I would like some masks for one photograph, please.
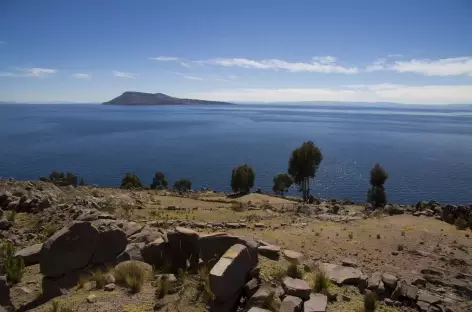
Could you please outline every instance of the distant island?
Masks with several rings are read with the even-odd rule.
[[[212,101],[192,99],[187,99],[172,97],[162,93],[148,93],[128,91],[115,98],[109,101],[101,103],[107,105],[215,105],[217,104],[222,105],[226,105],[233,104],[226,102]]]

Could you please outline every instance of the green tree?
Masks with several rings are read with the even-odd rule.
[[[49,180],[51,181],[55,181],[60,179],[62,175],[62,178],[64,174],[55,170],[53,170],[49,176]]]
[[[138,188],[142,187],[142,184],[138,176],[132,173],[126,173],[122,180],[121,184],[121,188],[127,188],[125,189],[134,188]]]
[[[84,180],[83,177],[80,179],[79,185],[84,186],[86,185]]]
[[[273,182],[273,191],[276,193],[280,193],[283,197],[283,193],[288,191],[288,188],[291,187],[294,182],[293,177],[286,173],[279,173],[274,177]]]
[[[168,182],[166,178],[165,177],[164,173],[160,172],[156,172],[153,178],[153,183],[152,181],[151,188],[154,189],[164,189],[168,187]]]
[[[252,168],[245,164],[238,167],[233,168],[232,171],[231,183],[231,187],[234,192],[238,192],[249,193],[250,189],[254,186],[255,174]]]
[[[308,199],[310,190],[309,189],[309,179],[313,179],[316,175],[319,166],[323,158],[320,149],[311,141],[304,142],[300,147],[293,150],[289,162],[288,168],[288,172],[292,177],[294,181],[300,188],[303,193],[303,198],[305,201]]]
[[[191,190],[192,186],[192,182],[190,180],[186,179],[180,179],[174,183],[174,189],[181,191],[186,191]]]
[[[384,184],[388,178],[388,174],[386,170],[377,163],[370,172],[370,182],[371,186],[368,191],[367,196],[367,201],[372,204],[373,208],[381,206],[381,207],[385,206],[387,202],[387,198],[384,186]]]
[[[67,178],[73,178],[74,176],[71,172],[67,172],[66,175]]]

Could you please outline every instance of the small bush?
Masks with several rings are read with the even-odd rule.
[[[401,232],[401,236],[403,236],[404,237],[406,233],[405,232],[403,229]]]
[[[350,232],[348,235],[349,239],[352,240],[353,238],[353,232]]]
[[[294,264],[290,264],[287,269],[286,274],[288,276],[292,278],[299,279],[301,279],[303,275],[303,273],[302,271],[298,266]]]
[[[377,236],[377,239],[379,239],[381,238],[380,234],[377,234],[376,238]]]
[[[165,297],[169,292],[169,282],[167,274],[160,277],[162,278],[160,278],[158,287],[156,289],[156,295],[157,299],[161,299]]]
[[[404,249],[404,245],[403,244],[399,244],[397,247],[397,251],[403,251]]]
[[[231,207],[233,211],[238,212],[243,212],[247,210],[247,204],[240,202],[234,202],[236,203],[232,203],[232,207]]]
[[[44,227],[43,233],[43,237],[45,240],[47,239],[57,232],[61,228],[59,224],[50,222],[52,223],[47,223]]]
[[[186,179],[180,179],[175,182],[173,188],[179,191],[187,191],[191,190],[192,186],[192,182],[190,180]]]
[[[104,272],[100,269],[94,270],[91,274],[90,280],[95,282],[95,286],[97,289],[101,289],[107,284],[106,281],[106,277],[105,279],[106,272]]]
[[[15,248],[11,243],[7,241],[1,245],[0,252],[0,257],[3,261],[4,270],[8,281],[13,284],[20,282],[24,272],[24,263],[23,258],[14,256],[15,252]]]
[[[213,300],[215,299],[215,295],[213,293],[211,289],[210,282],[210,276],[208,268],[204,266],[199,269],[198,274],[198,284],[197,288],[200,293],[203,294],[204,300],[207,301]]]
[[[375,293],[373,292],[369,292],[365,294],[364,299],[364,308],[365,312],[374,312],[377,306],[377,298]]]
[[[9,211],[11,212],[7,214],[7,220],[13,223],[15,222],[16,216],[16,211],[12,210],[13,211]]]
[[[136,188],[141,188],[142,186],[142,184],[138,176],[132,173],[126,173],[122,180],[121,184],[121,188],[127,189]]]
[[[467,225],[467,221],[462,217],[460,217],[456,219],[454,223],[457,229],[459,230],[463,230],[467,229],[468,223]]]
[[[88,282],[88,278],[84,275],[80,275],[77,283],[77,289],[81,289],[84,288],[85,284],[86,283]]]
[[[53,301],[52,304],[52,305],[48,310],[48,312],[75,312],[70,308],[62,306],[59,305],[61,304],[57,301]]]
[[[313,290],[315,293],[322,293],[328,290],[329,286],[330,286],[330,282],[325,273],[323,272],[317,272],[315,276],[315,281],[314,285]]]
[[[140,291],[144,283],[147,276],[146,268],[138,262],[134,261],[126,261],[121,263],[115,267],[114,275],[117,283],[128,288],[132,293],[136,293]]]

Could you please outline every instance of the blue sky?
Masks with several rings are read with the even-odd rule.
[[[472,103],[472,1],[467,0],[325,1],[232,0],[168,1],[89,0],[73,1],[56,0],[28,1],[0,0],[0,101],[40,102],[55,101],[97,102],[109,100],[125,91],[161,92],[176,96],[231,101],[378,101],[427,104]]]

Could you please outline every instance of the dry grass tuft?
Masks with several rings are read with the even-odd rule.
[[[116,281],[116,283],[126,287],[130,290],[131,293],[136,293],[140,291],[147,277],[148,273],[145,267],[137,261],[126,261],[119,264],[115,267],[114,274]]]

